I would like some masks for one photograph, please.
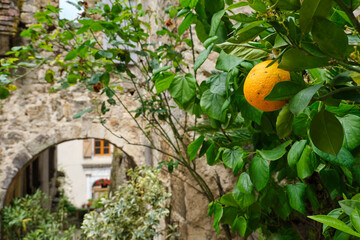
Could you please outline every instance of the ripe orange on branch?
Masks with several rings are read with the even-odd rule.
[[[274,111],[282,108],[287,102],[286,100],[276,101],[268,101],[264,99],[272,90],[275,85],[279,82],[284,81],[289,81],[291,80],[289,72],[278,68],[278,63],[274,62],[271,66],[267,67],[273,60],[268,60],[258,64],[254,66],[246,77],[243,89],[245,98],[249,104],[258,109],[264,111]]]

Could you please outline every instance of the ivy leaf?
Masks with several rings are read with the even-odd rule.
[[[157,75],[156,76],[154,80],[155,81],[155,85],[156,91],[158,94],[168,89],[170,86],[175,76],[174,75],[172,72],[164,72]]]
[[[322,215],[316,215],[314,216],[308,216],[309,218],[332,227],[341,231],[357,237],[360,237],[360,233],[355,232],[355,231],[346,224],[340,220],[336,218],[330,216]]]
[[[189,12],[186,16],[185,18],[179,26],[178,31],[180,37],[191,25],[194,22],[195,16],[192,12]]]
[[[230,206],[233,207],[238,208],[239,206],[237,202],[234,197],[233,193],[229,193],[224,195],[219,199],[220,203],[226,206]]]
[[[238,171],[242,171],[242,169],[244,165],[245,164],[243,159],[244,159],[246,155],[246,151],[245,151],[241,148],[237,146],[232,149],[228,149],[224,150],[222,157],[223,162],[225,166],[232,169],[235,176],[238,172]]]
[[[197,153],[202,145],[202,144],[204,140],[204,136],[202,135],[195,140],[195,141],[188,145],[187,150],[187,151],[189,155],[189,160],[190,162],[196,158],[197,154]]]
[[[294,143],[289,151],[287,156],[288,164],[290,167],[294,167],[300,158],[305,147],[307,142],[307,140],[301,140]]]
[[[213,226],[219,235],[220,231],[219,224],[221,219],[223,215],[223,208],[219,203],[215,203],[213,202],[209,204],[208,216],[214,214],[214,219]]]
[[[323,85],[323,83],[319,83],[321,84],[318,84],[302,90],[295,95],[291,100],[290,103],[290,108],[291,112],[297,115],[304,111],[304,110],[308,105],[315,94]]]
[[[289,203],[292,208],[300,212],[301,213],[305,214],[305,192],[307,185],[304,183],[297,183],[294,185],[290,184],[286,186],[286,189],[289,200]]]
[[[170,87],[170,93],[176,103],[180,106],[182,106],[188,102],[195,96],[196,92],[196,81],[192,74],[186,74],[184,78],[184,76],[177,75],[172,81]]]
[[[276,130],[277,134],[280,139],[284,138],[290,135],[292,131],[292,125],[294,117],[290,110],[290,106],[289,105],[285,105],[287,106],[283,107],[278,116],[276,122]]]
[[[290,145],[292,141],[293,140],[289,140],[284,143],[278,146],[271,150],[257,150],[257,151],[262,157],[263,158],[267,160],[271,160],[271,161],[280,159],[287,151],[286,152],[286,147]]]
[[[344,58],[347,52],[348,43],[348,39],[346,34],[343,29],[339,28],[336,24],[330,21],[323,17],[315,17],[312,28],[312,33],[313,39],[317,42],[319,47],[321,51],[332,57],[339,58]]]
[[[257,190],[260,191],[267,185],[270,175],[270,169],[268,161],[262,158],[262,157],[257,156],[252,159],[252,160],[249,167],[249,173],[251,180],[254,184]]]
[[[337,118],[331,113],[325,110],[322,110],[314,117],[310,125],[310,136],[312,141],[317,148],[322,151],[336,156],[339,152],[343,144],[344,135],[344,131],[341,124]]]
[[[249,175],[245,172],[243,172],[240,176],[237,182],[236,186],[239,190],[240,192],[248,194],[252,193],[252,192],[254,188],[253,183],[252,183]]]
[[[221,51],[217,61],[216,64],[216,69],[219,70],[228,72],[232,69],[240,64],[243,60],[235,56],[227,54],[223,51]]]

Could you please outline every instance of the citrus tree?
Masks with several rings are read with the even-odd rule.
[[[170,161],[163,162],[171,172],[179,164],[185,167],[195,179],[210,203],[208,214],[214,217],[213,227],[219,232],[221,224],[230,240],[229,225],[233,232],[246,237],[256,231],[266,238],[283,239],[320,239],[324,237],[338,239],[350,236],[348,231],[359,226],[358,210],[355,203],[360,184],[360,120],[359,101],[360,57],[358,49],[360,24],[352,12],[360,5],[360,1],[342,0],[253,0],[238,2],[230,0],[181,0],[179,5],[165,9],[170,18],[163,22],[165,26],[157,32],[157,37],[167,39],[166,44],[148,42],[150,25],[142,19],[148,15],[140,5],[134,6],[115,0],[112,6],[100,3],[91,9],[85,0],[76,6],[85,11],[76,22],[59,20],[55,17],[59,10],[51,6],[36,15],[40,23],[24,31],[21,36],[32,38],[32,44],[11,49],[14,57],[2,60],[1,97],[5,99],[13,89],[14,69],[21,67],[32,68],[45,63],[59,67],[58,71],[48,70],[45,78],[52,86],[52,91],[65,89],[75,84],[84,84],[90,91],[107,96],[97,108],[100,115],[104,115],[114,105],[122,105],[137,124],[141,117],[149,123],[145,129],[140,127],[146,136],[155,133],[168,143],[170,151],[163,152],[149,136],[150,146],[168,156]],[[233,191],[217,198],[196,169],[196,164],[203,155],[210,166],[221,164],[231,169],[238,179]],[[132,82],[141,107],[131,110],[121,101],[119,87],[111,82],[114,75]],[[208,79],[202,80],[197,77],[198,70],[212,52],[219,53],[214,71]],[[175,49],[186,46],[193,54],[193,68],[186,68],[181,52]],[[326,223],[323,216],[311,217],[339,230],[322,226],[306,216],[328,214],[334,208],[340,214],[332,214]],[[113,47],[104,50],[97,38],[96,32],[104,33]],[[204,49],[197,56],[194,44],[195,32]],[[135,60],[127,49],[136,45],[140,48],[133,51],[139,60]],[[346,202],[338,209],[338,201],[343,198],[354,199]],[[178,119],[174,111],[183,111],[184,119]],[[41,57],[43,51],[55,52],[52,56]],[[140,77],[129,68],[131,64],[139,70]],[[249,14],[241,13],[243,7],[252,10]],[[74,118],[93,110],[85,109]],[[181,22],[177,27],[174,23],[180,18]],[[106,128],[105,118],[99,117]],[[65,50],[65,55],[55,49]],[[164,129],[171,129],[171,135]],[[93,15],[102,17],[93,19]]]

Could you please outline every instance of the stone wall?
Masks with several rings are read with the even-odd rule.
[[[31,75],[17,81],[18,90],[12,93],[10,98],[0,102],[3,106],[0,110],[0,204],[2,205],[6,191],[14,176],[29,162],[47,148],[65,141],[76,139],[97,138],[106,139],[119,148],[139,166],[149,164],[155,166],[165,158],[157,152],[150,153],[147,148],[127,144],[123,139],[116,137],[105,129],[100,123],[95,113],[86,114],[80,119],[71,119],[77,112],[94,106],[93,98],[97,95],[88,91],[82,85],[74,86],[67,90],[49,94],[49,85],[43,80],[47,66],[36,71]],[[170,205],[171,214],[166,220],[170,223],[179,225],[180,239],[200,240],[204,239],[226,239],[223,235],[218,236],[212,226],[212,218],[207,216],[208,200],[201,192],[190,174],[180,167],[170,176],[166,171],[162,171],[161,178],[165,185],[172,194]],[[131,118],[120,106],[115,106],[107,114],[107,124],[113,132],[121,135],[134,142],[147,144],[143,135]],[[211,167],[207,165],[205,159],[199,159],[197,169],[211,187],[214,194],[219,195],[217,175],[224,192],[232,191],[235,180],[231,171],[226,169],[222,166]],[[33,22],[33,14],[48,2],[44,0],[25,0],[20,11],[20,21],[25,26]],[[150,1],[143,0],[144,7],[150,10],[156,11],[159,16],[163,16],[163,9],[177,1],[158,0]],[[217,53],[212,53],[199,74],[199,81],[209,76],[210,70],[214,69]],[[131,92],[127,84],[119,82],[124,88],[124,94],[120,96],[122,100],[130,108],[136,108],[135,96]],[[186,55],[186,60],[191,64],[192,58],[189,51]],[[152,136],[157,143],[161,145],[161,141]],[[147,161],[145,156],[150,156],[153,160]],[[196,49],[197,54],[202,50],[201,47]]]

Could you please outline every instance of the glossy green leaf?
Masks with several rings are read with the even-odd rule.
[[[270,101],[274,101],[285,100],[290,98],[294,96],[300,91],[303,89],[303,86],[295,82],[291,81],[283,81],[276,84],[271,91],[264,99]]]
[[[239,188],[235,187],[233,191],[233,194],[238,204],[241,209],[245,209],[246,208],[253,204],[255,201],[255,194],[254,192],[250,193],[244,193],[240,192]]]
[[[350,114],[338,119],[342,125],[344,130],[344,141],[343,146],[349,150],[351,151],[352,150],[359,146],[360,146],[360,117],[355,115],[350,115]]]
[[[269,180],[270,174],[270,169],[268,161],[262,158],[263,157],[255,156],[251,161],[249,168],[249,173],[251,180],[255,186],[255,188],[259,191],[261,191],[267,184]]]
[[[294,185],[290,184],[286,186],[287,195],[289,199],[289,203],[292,208],[300,212],[301,213],[305,214],[306,210],[305,209],[305,193],[307,185],[303,183],[297,183]]]
[[[106,58],[112,58],[113,56],[114,55],[110,52],[101,50],[97,52],[100,56],[102,56]]]
[[[192,74],[186,74],[185,77],[179,75],[174,78],[171,83],[170,88],[170,94],[179,105],[182,106],[188,102],[195,96],[196,92],[196,81]]]
[[[235,3],[227,7],[226,10],[229,10],[245,6],[249,5],[248,4],[248,2],[238,2],[236,3]]]
[[[335,24],[323,17],[315,17],[313,25],[311,30],[313,38],[318,45],[321,50],[326,54],[332,57],[339,58],[344,58],[347,52],[348,43],[348,39],[346,33],[345,35],[344,29],[342,29]]]
[[[346,199],[348,200],[343,200],[339,201],[339,204],[344,212],[348,215],[350,216],[355,209],[360,209],[360,201],[358,200],[354,200]]]
[[[206,49],[202,50],[196,59],[194,65],[194,71],[197,71],[206,60],[208,57],[208,56],[213,48],[214,46],[214,44],[210,44],[210,46]]]
[[[207,84],[210,85],[210,91],[215,94],[218,94],[222,96],[226,97],[228,89],[227,88],[228,80],[227,82],[228,73],[220,72],[216,72],[218,73],[213,73],[206,81]]]
[[[219,70],[228,72],[232,69],[237,66],[243,61],[242,59],[232,55],[227,54],[223,51],[221,51],[221,52],[216,63],[216,69]]]
[[[221,95],[216,93],[212,93],[210,90],[206,90],[201,97],[200,104],[201,107],[205,114],[212,118],[220,121],[224,121],[225,119],[225,115],[222,111],[222,107],[225,102],[225,98]]]
[[[209,37],[209,38],[205,40],[203,44],[205,48],[208,48],[211,44],[216,42],[218,40],[218,36],[212,36],[214,37]]]
[[[252,120],[253,121],[260,125],[261,125],[261,120],[263,113],[263,112],[259,110],[252,106],[248,103],[243,95],[240,96],[239,95],[237,99],[238,101],[241,113],[242,116],[246,119]]]
[[[336,156],[339,152],[343,144],[344,135],[344,131],[341,124],[337,118],[331,113],[325,110],[322,110],[314,117],[311,123],[310,128],[310,133],[311,139],[314,145],[320,150],[326,153],[332,154],[332,155]]]
[[[194,22],[195,16],[192,12],[189,12],[186,16],[182,22],[179,26],[178,31],[180,37],[191,25]]]
[[[10,93],[6,88],[0,87],[0,99],[4,99],[9,98],[7,97],[11,94]]]
[[[316,215],[314,216],[308,216],[309,218],[319,222],[327,225],[334,228],[349,234],[358,237],[360,237],[360,234],[356,232],[342,221],[336,218],[328,216],[322,215]]]
[[[196,158],[197,154],[197,153],[202,145],[204,140],[204,136],[202,135],[197,138],[197,139],[187,146],[187,152],[189,155],[189,160],[190,162]]]
[[[213,226],[219,235],[220,231],[219,224],[221,219],[223,215],[223,207],[218,203],[212,203],[214,204],[210,204],[209,207],[208,215],[213,214],[214,214],[214,219]]]
[[[292,126],[294,115],[291,113],[289,104],[288,106],[287,104],[286,106],[282,108],[277,118],[276,123],[276,130],[277,134],[280,139],[285,138],[291,134],[292,130]]]
[[[226,11],[222,10],[218,12],[213,15],[211,21],[211,26],[209,34],[210,38],[211,37],[215,36],[217,32],[220,25],[221,20],[223,16],[226,13],[224,12]]]
[[[332,0],[303,0],[300,10],[300,26],[301,30],[304,34],[310,31],[314,16],[325,17],[327,16],[332,6]]]
[[[245,218],[241,216],[237,216],[233,222],[231,228],[233,232],[237,232],[242,236],[243,236],[244,238],[247,227],[247,222]]]
[[[249,6],[255,10],[263,13],[266,13],[267,9],[266,4],[265,5],[264,1],[260,0],[250,0],[252,1],[247,1],[249,2]]]
[[[168,89],[169,89],[170,85],[171,85],[172,81],[174,78],[175,77],[173,73],[169,72],[164,72],[157,75],[154,80],[155,80],[155,85],[156,91],[158,94]]]
[[[280,9],[285,10],[292,10],[292,11],[300,9],[301,3],[300,5],[300,0],[273,0],[269,1],[273,4],[277,4],[275,6]]]
[[[223,162],[225,166],[232,169],[234,174],[236,175],[238,172],[238,171],[242,171],[242,169],[245,163],[244,164],[244,159],[246,156],[247,152],[241,148],[237,146],[232,149],[228,149],[224,150],[222,157]]]
[[[302,90],[299,92],[291,99],[290,104],[290,111],[296,115],[298,115],[302,112],[303,112],[310,102],[312,98],[315,94],[323,85],[323,83],[322,83],[315,85]]]
[[[198,1],[199,0],[180,0],[180,4],[182,7],[186,7],[193,8],[195,7]]]
[[[102,73],[95,73],[90,79],[89,83],[90,85],[94,85],[98,83],[100,80],[101,75],[102,77]]]
[[[299,160],[306,145],[307,141],[308,140],[301,140],[294,143],[289,151],[287,156],[288,164],[290,167],[294,167]]]
[[[291,144],[292,140],[289,140],[271,150],[257,150],[257,151],[262,157],[263,158],[267,160],[271,160],[271,161],[280,159],[281,157],[285,155],[287,151],[286,148],[287,147]]]
[[[300,179],[304,179],[312,175],[315,169],[316,157],[315,153],[314,153],[309,145],[306,145],[303,151],[299,160],[296,164],[297,172],[297,174]]]
[[[257,21],[256,17],[247,15],[248,14],[241,13],[239,13],[235,15],[225,16],[228,17],[230,19],[235,20],[237,22],[244,23],[248,23],[252,22]]]
[[[65,61],[73,60],[74,59],[77,57],[77,49],[75,49],[73,50],[68,53],[67,54],[64,60]]]
[[[249,175],[245,172],[243,172],[240,176],[237,182],[236,186],[240,191],[240,192],[244,193],[248,193],[248,194],[252,192],[254,188],[254,187],[253,183],[252,183]]]
[[[238,208],[239,206],[237,202],[234,197],[233,193],[229,193],[224,195],[219,199],[220,203],[226,206],[230,206],[233,207]]]
[[[246,26],[240,29],[236,34],[235,38],[237,43],[244,43],[249,41],[253,39],[259,35],[262,32],[268,28],[258,26],[264,22],[265,21],[255,21],[257,22],[253,22]]]
[[[302,50],[294,48],[289,49],[291,50],[286,51],[282,57],[282,60],[278,67],[285,70],[290,71],[300,71],[313,68],[322,67],[330,65],[329,63],[329,59],[325,57],[319,57],[310,55]]]
[[[356,232],[360,232],[360,212],[358,208],[354,208],[356,209],[351,213],[350,218],[352,226],[358,231]]]
[[[253,46],[246,44],[240,44],[228,42],[223,43],[215,45],[218,47],[228,54],[233,55],[242,59],[251,61],[266,57],[270,54],[266,51],[261,49],[255,48]]]

